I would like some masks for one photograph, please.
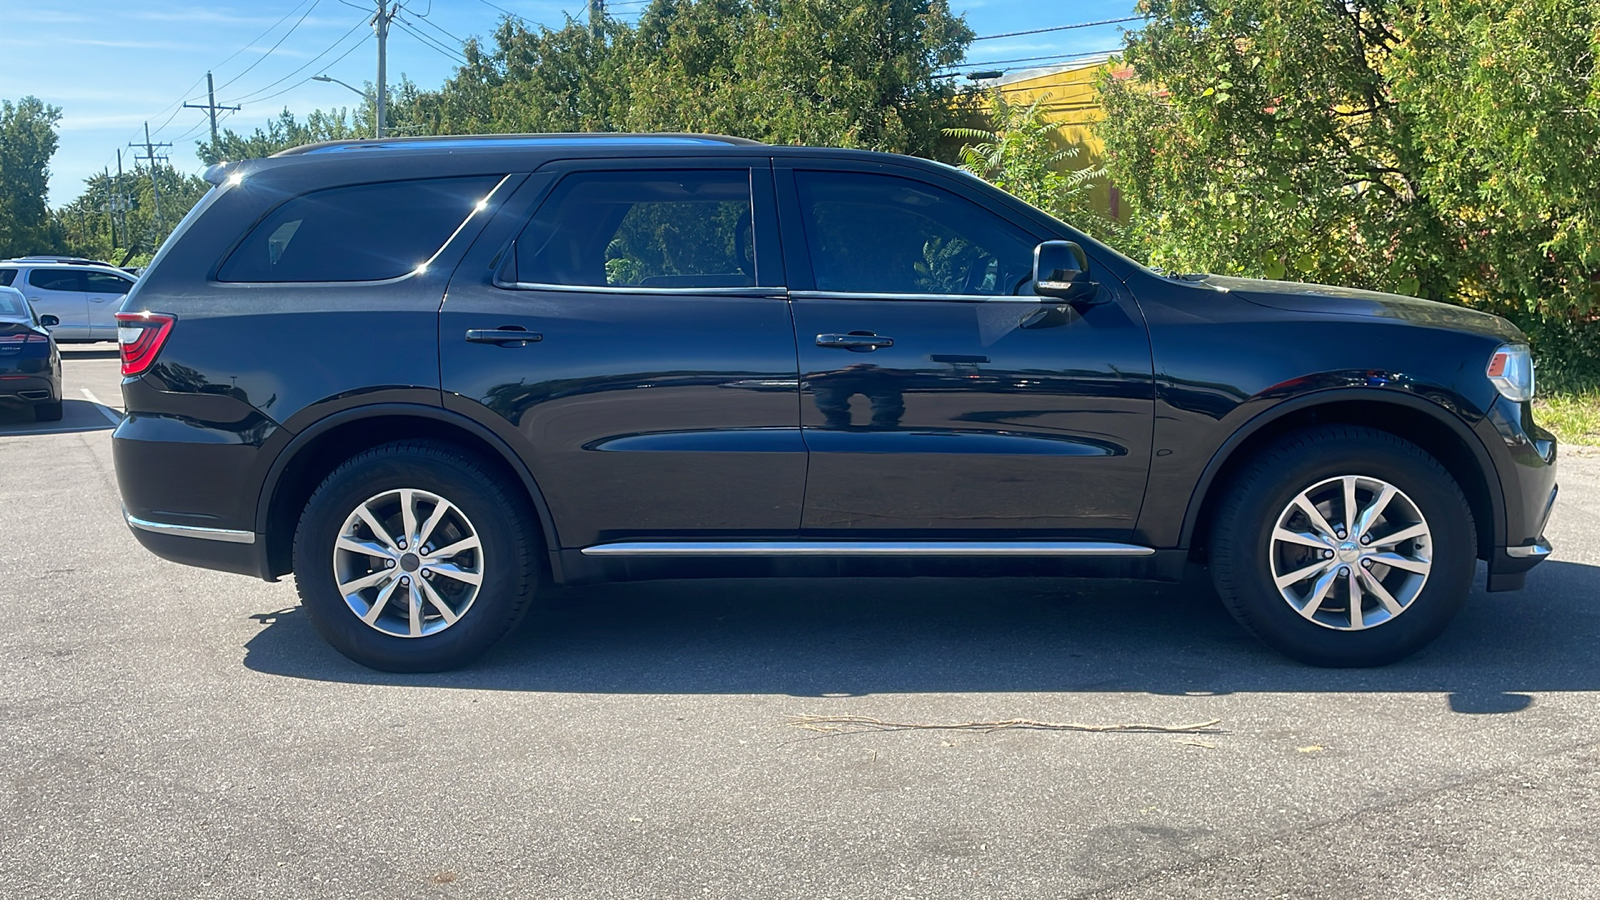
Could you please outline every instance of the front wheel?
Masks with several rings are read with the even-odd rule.
[[[1476,534],[1469,504],[1451,475],[1430,454],[1391,434],[1362,427],[1326,426],[1290,434],[1251,459],[1232,481],[1230,491],[1212,523],[1210,560],[1214,582],[1227,608],[1239,622],[1276,649],[1299,660],[1320,666],[1374,666],[1404,658],[1434,639],[1456,613],[1468,593],[1475,569]]]
[[[346,657],[369,667],[390,672],[427,672],[451,669],[471,661],[512,628],[523,614],[540,572],[532,510],[521,488],[478,459],[446,444],[414,441],[386,444],[356,456],[330,474],[309,500],[295,537],[294,578],[303,604],[320,634]]]

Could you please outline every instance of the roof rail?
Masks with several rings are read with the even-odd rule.
[[[112,263],[78,257],[53,255],[45,255],[33,254],[6,260],[4,262],[44,262],[77,265],[91,265],[115,268]]]
[[[760,141],[723,135],[678,133],[630,133],[584,132],[480,135],[409,136],[333,141],[305,145],[278,152],[273,157],[297,156],[318,153],[349,151],[415,150],[440,148],[461,149],[473,148],[503,149],[579,143],[584,144],[615,143],[633,146],[719,144],[745,146],[763,146]]]

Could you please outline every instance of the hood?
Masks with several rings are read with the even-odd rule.
[[[1454,305],[1393,294],[1349,288],[1301,283],[1208,275],[1182,276],[1184,281],[1227,291],[1256,304],[1283,311],[1383,318],[1402,321],[1419,326],[1471,332],[1510,342],[1526,342],[1525,336],[1507,320],[1491,314]]]

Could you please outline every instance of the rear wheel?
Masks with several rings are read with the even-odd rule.
[[[1322,666],[1380,666],[1411,654],[1437,636],[1456,613],[1468,593],[1475,569],[1476,535],[1469,504],[1448,472],[1422,449],[1385,432],[1359,427],[1327,426],[1290,434],[1252,459],[1232,482],[1230,492],[1211,525],[1211,569],[1219,594],[1234,617],[1270,645],[1296,659]]]
[[[60,421],[63,417],[63,404],[60,400],[55,402],[43,403],[34,405],[33,410],[35,420],[40,422],[53,421]]]
[[[419,672],[448,670],[473,660],[514,626],[525,610],[540,573],[532,511],[521,489],[492,468],[449,445],[429,442],[401,442],[381,446],[358,455],[331,473],[309,500],[295,537],[294,568],[298,593],[318,632],[341,653],[360,664],[385,671]]]

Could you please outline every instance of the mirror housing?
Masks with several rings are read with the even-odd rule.
[[[1042,242],[1036,246],[1034,254],[1033,289],[1037,295],[1072,302],[1085,302],[1093,299],[1098,292],[1099,284],[1089,279],[1087,255],[1076,242],[1055,240]]]
[[[48,314],[44,314],[39,317],[39,321],[42,327],[51,328],[58,326],[61,322],[57,316]]]

